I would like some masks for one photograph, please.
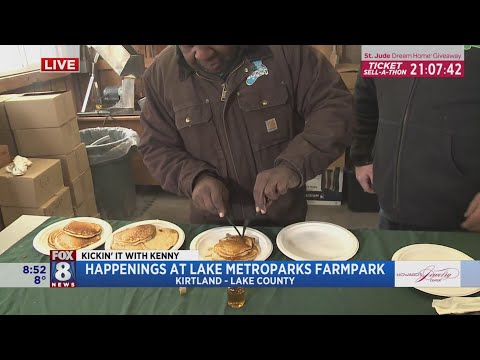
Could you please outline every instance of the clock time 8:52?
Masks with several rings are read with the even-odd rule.
[[[448,65],[443,63],[426,63],[420,62],[418,63],[410,63],[411,68],[410,73],[411,76],[420,76],[424,75],[437,76],[441,77],[446,75],[455,76],[462,76],[462,63],[448,63]]]
[[[32,266],[23,266],[23,273],[26,274],[45,274],[46,272],[46,266],[44,265],[36,265]]]

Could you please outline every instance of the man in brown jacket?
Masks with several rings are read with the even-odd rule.
[[[335,69],[321,53],[309,46],[291,45],[179,45],[166,48],[146,71],[144,77],[146,100],[143,106],[141,121],[144,129],[139,148],[145,163],[164,190],[191,198],[192,202],[190,219],[192,223],[226,223],[222,218],[228,213],[237,224],[262,212],[263,224],[282,226],[305,220],[307,205],[305,197],[305,182],[321,173],[344,151],[350,140],[353,115],[352,97]]]

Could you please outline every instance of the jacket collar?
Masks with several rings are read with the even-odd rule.
[[[262,60],[272,56],[271,48],[267,45],[239,45],[244,54],[243,56],[250,61],[258,60]],[[182,81],[186,80],[195,70],[188,65],[185,60],[177,44],[176,49],[176,54],[177,60],[179,67],[179,79]]]

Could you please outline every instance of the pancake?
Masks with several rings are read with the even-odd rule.
[[[53,242],[54,248],[61,250],[75,250],[79,249],[84,248],[100,240],[101,236],[97,235],[90,238],[83,238],[72,236],[63,231],[55,231],[53,237]],[[49,241],[50,244],[50,238]]]
[[[259,252],[259,247],[255,243],[255,238],[248,236],[241,237],[239,236],[227,236],[227,237],[219,241],[213,248],[212,259],[215,260],[251,260],[255,259]]]
[[[214,247],[214,251],[220,255],[229,257],[233,256],[242,255],[249,252],[252,248],[254,240],[250,237],[245,236],[243,239],[239,236],[231,236],[220,240]]]
[[[255,244],[254,245],[250,252],[244,255],[238,256],[228,257],[224,257],[218,254],[214,251],[212,254],[212,260],[227,261],[237,260],[238,261],[245,261],[254,260],[258,255],[260,251],[259,247]]]
[[[163,228],[159,228],[155,236],[150,240],[141,244],[148,250],[168,250],[172,248],[177,242],[179,238],[179,235],[177,231],[173,229]]]
[[[128,228],[115,234],[113,237],[113,243],[123,244],[128,245],[138,245],[142,243],[150,240],[154,238],[157,233],[157,229],[154,225],[150,224],[146,224],[144,225],[140,225]]]
[[[177,243],[179,236],[178,232],[172,229],[162,228],[157,229],[154,225],[141,225],[130,229],[142,227],[153,227],[154,231],[153,236],[144,238],[144,240],[139,240],[135,237],[129,236],[132,234],[138,234],[149,235],[150,233],[149,228],[143,228],[134,230],[129,232],[130,228],[116,234],[122,236],[114,236],[111,247],[112,250],[168,250],[174,246]],[[127,240],[138,240],[134,242],[118,241],[118,239]]]
[[[129,244],[116,242],[112,242],[111,247],[112,250],[145,250],[145,247],[143,243],[135,244]]]
[[[64,232],[72,236],[79,238],[91,238],[95,236],[100,235],[102,231],[102,227],[98,224],[89,222],[72,221],[66,225],[63,229]]]
[[[58,229],[49,233],[48,238],[48,244],[51,248],[56,249],[55,244],[55,238],[61,233],[63,233],[63,230],[59,229]]]

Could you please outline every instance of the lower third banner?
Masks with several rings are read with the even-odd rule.
[[[266,262],[246,261],[167,261],[163,262],[153,261],[76,261],[73,275],[69,279],[70,284],[74,279],[75,287],[170,287],[183,286],[220,287],[234,286],[251,287],[395,287],[394,261],[359,261],[355,262],[333,261],[318,262],[288,261],[270,261]]]

